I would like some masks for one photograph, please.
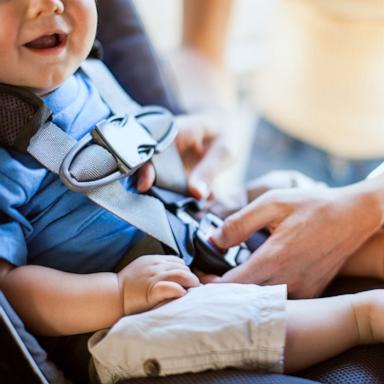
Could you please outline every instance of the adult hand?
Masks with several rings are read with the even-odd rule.
[[[234,155],[234,147],[233,140],[230,140],[228,131],[220,126],[222,120],[212,114],[191,114],[178,116],[175,121],[179,132],[176,139],[176,144],[184,165],[188,178],[188,184],[189,192],[195,197],[199,199],[206,199],[211,193],[211,187],[214,180],[226,166]],[[155,182],[156,174],[155,169],[150,161],[141,167],[137,172],[137,187],[138,191],[143,193],[149,190]]]
[[[364,277],[380,279],[384,279],[384,255],[383,251],[384,241],[384,228],[378,231],[369,239],[355,252],[350,256],[340,271],[339,275],[358,277]]]
[[[209,209],[219,217],[224,218],[234,213],[242,208],[247,204],[270,190],[279,189],[305,188],[324,187],[327,185],[322,182],[317,181],[296,170],[274,170],[260,176],[247,183],[245,186],[233,191],[233,192],[226,197],[224,201],[218,200]]]
[[[179,132],[176,141],[177,146],[185,167],[188,177],[188,182],[189,192],[197,198],[207,198],[211,191],[212,184],[215,179],[226,166],[233,156],[233,151],[231,147],[229,139],[224,128],[220,126],[220,120],[211,115],[196,114],[178,116],[176,122]]]
[[[212,239],[219,247],[225,249],[246,240],[254,232],[266,226],[272,234],[265,243],[255,251],[248,261],[220,277],[208,276],[202,277],[202,282],[235,282],[265,284],[274,284],[287,283],[290,296],[296,298],[313,297],[319,295],[342,266],[348,256],[361,246],[381,225],[382,217],[378,199],[364,187],[363,183],[337,189],[326,188],[275,190],[267,192],[238,212],[227,218],[222,227],[213,234]]]
[[[294,170],[274,170],[254,179],[246,184],[247,201],[251,202],[263,194],[271,190],[277,189],[306,188],[304,189],[319,187],[325,187],[326,184],[313,179],[298,171]]]

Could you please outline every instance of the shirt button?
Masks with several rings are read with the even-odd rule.
[[[160,375],[160,371],[161,369],[160,365],[158,361],[154,359],[149,359],[145,361],[143,365],[144,371],[145,374],[150,377],[156,377]]]

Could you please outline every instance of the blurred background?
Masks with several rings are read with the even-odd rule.
[[[189,111],[214,110],[229,111],[228,124],[233,146],[238,149],[236,160],[217,181],[218,189],[222,190],[274,169],[294,169],[332,186],[340,186],[360,181],[384,159],[384,34],[384,0],[172,0],[134,0],[157,50],[179,93],[180,98]]]
[[[267,28],[276,9],[277,0],[236,0],[233,11],[230,29],[227,39],[226,60],[232,70],[240,74],[252,71],[262,58],[263,42],[265,45],[265,33]],[[149,0],[135,0],[135,3],[156,46],[162,55],[169,56],[180,46],[182,35],[182,24],[183,2],[180,0],[159,0],[155,1]]]
[[[252,91],[253,79],[265,56],[265,36],[276,8],[277,0],[236,0],[232,13],[228,33],[226,37],[225,63],[233,76],[231,86],[237,97],[235,103],[237,124],[236,128],[239,140],[238,144],[240,148],[236,156],[236,161],[223,172],[215,182],[215,191],[228,191],[228,185],[235,188],[243,182],[251,148],[252,136],[256,126],[254,117],[255,113],[255,103]],[[183,91],[182,79],[178,77],[177,61],[180,47],[182,43],[183,4],[182,0],[135,0],[135,4],[142,18],[146,28],[165,66],[173,77],[185,105],[190,106],[188,91]]]

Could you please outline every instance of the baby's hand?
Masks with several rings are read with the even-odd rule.
[[[138,191],[143,193],[148,191],[151,188],[155,181],[156,177],[155,169],[152,163],[150,162],[146,162],[137,172],[137,183],[136,188],[137,186]]]
[[[184,263],[183,260],[175,256],[155,255],[149,255],[140,257],[129,264],[118,273],[119,284],[123,299],[124,311],[125,314],[131,314],[141,312],[149,309],[167,300],[179,298],[185,295],[187,288],[195,287],[199,285],[199,280]]]

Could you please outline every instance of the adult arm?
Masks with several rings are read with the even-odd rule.
[[[271,236],[252,256],[246,263],[230,271],[221,277],[207,277],[207,280],[222,282],[237,282],[267,284],[287,283],[290,295],[296,298],[313,297],[319,295],[329,282],[338,272],[349,256],[354,252],[381,227],[384,221],[384,176],[341,188],[328,188],[276,190],[266,193],[238,212],[228,218],[221,229],[213,235],[213,241],[223,249],[245,240],[256,230],[267,226],[271,232]]]
[[[173,87],[174,82],[166,76],[132,0],[98,0],[99,19],[98,38],[103,45],[104,53],[104,60],[124,88],[135,100],[144,105],[153,104],[162,105],[178,115],[184,111]],[[210,185],[221,169],[225,169],[226,162],[233,154],[232,141],[223,134],[222,125],[222,113],[217,114],[220,118],[203,113],[182,116],[178,121],[181,131],[177,143],[185,164],[190,171],[189,184],[190,192],[199,197],[206,197],[209,192]],[[205,15],[207,7],[215,20],[218,10],[221,18],[221,2],[208,0],[207,4],[200,1],[194,6],[192,1],[187,8],[196,7],[195,18],[204,17],[206,28],[210,28],[209,15]],[[197,140],[190,146],[191,140],[185,133],[185,129],[192,129]],[[217,30],[208,33],[213,33],[217,36],[211,41],[219,39],[218,23],[215,23]],[[188,23],[190,27],[196,19],[192,18]],[[227,0],[222,2],[227,10]],[[198,31],[195,27],[193,34]],[[204,105],[204,112],[208,106]]]
[[[212,63],[222,67],[224,60],[226,37],[228,32],[233,5],[233,0],[184,0],[183,17],[183,34],[182,43],[184,48],[193,50],[206,57]]]

